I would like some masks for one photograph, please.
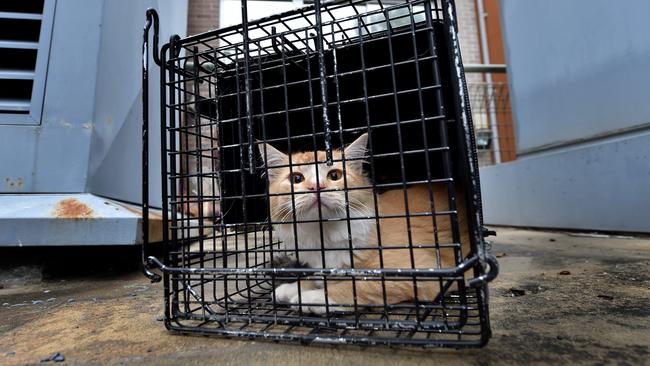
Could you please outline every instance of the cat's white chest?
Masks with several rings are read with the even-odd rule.
[[[322,222],[322,236],[320,223],[302,223],[293,225],[289,224],[275,226],[275,231],[282,242],[282,248],[289,250],[288,254],[312,268],[337,268],[350,267],[350,260],[354,248],[367,247],[370,243],[370,237],[372,226],[372,220],[354,220],[348,225],[347,221],[333,222]]]

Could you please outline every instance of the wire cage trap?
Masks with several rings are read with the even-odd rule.
[[[454,4],[452,0],[328,1],[254,21],[248,21],[246,0],[242,0],[242,24],[182,38],[174,36],[158,50],[158,18],[154,10],[148,10],[143,43],[143,217],[145,274],[155,281],[164,280],[165,326],[179,332],[305,342],[468,347],[485,345],[490,336],[487,283],[497,276],[497,262],[488,252],[483,237],[491,233],[482,226],[480,189],[475,144],[456,29]],[[148,215],[149,31],[153,27],[153,58],[160,70],[163,240],[163,258],[149,256]]]

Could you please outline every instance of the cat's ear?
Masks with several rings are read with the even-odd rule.
[[[286,162],[287,155],[278,150],[269,144],[265,143],[261,143],[257,145],[264,164],[267,168],[270,176],[272,176],[274,170],[271,168],[281,165]]]
[[[368,133],[364,133],[353,142],[344,149],[345,156],[346,160],[353,160],[346,163],[355,167],[360,169],[363,161],[358,159],[362,159],[366,157],[367,149],[368,137]]]

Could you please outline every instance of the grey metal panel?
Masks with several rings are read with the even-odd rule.
[[[27,195],[8,195],[0,196],[0,240],[0,246],[22,246],[93,245],[124,245],[141,243],[140,216],[116,202],[88,194],[63,194],[43,195],[25,194]]]
[[[521,159],[508,163],[481,168],[481,176],[485,222],[490,224],[613,231],[650,232],[650,130],[643,133],[633,133]]]
[[[101,26],[102,1],[57,1],[56,6],[48,68],[47,78],[41,126],[0,125],[0,150],[3,154],[0,160],[0,192],[83,192],[85,187],[94,104],[96,73]],[[13,181],[21,180],[23,184],[19,189],[7,183],[7,178]]]
[[[85,193],[75,194],[10,194],[0,195],[0,247],[7,246],[60,246],[91,245],[133,245],[142,243],[142,213],[139,205],[133,205]],[[151,209],[149,225],[150,241],[162,241],[162,214],[160,210]],[[199,237],[198,220],[191,219],[189,225],[194,228],[187,233],[188,237]]]
[[[33,183],[32,175],[37,151],[31,147],[35,145],[36,136],[33,132],[32,128],[20,128],[25,132],[31,132],[33,133],[16,133],[11,136],[5,136],[7,129],[12,129],[16,130],[20,127],[10,126],[0,126],[0,193],[26,192],[31,190]]]
[[[140,171],[141,141],[141,97],[140,53],[145,10],[149,6],[160,8],[162,41],[172,33],[183,34],[186,28],[187,1],[164,0],[143,2],[89,1],[57,1],[55,24],[53,29],[45,98],[41,126],[0,125],[0,192],[13,194],[0,196],[0,246],[45,245],[122,245],[141,243],[141,215],[116,202],[89,194],[77,193],[71,195],[15,194],[20,193],[81,192],[94,189],[99,193],[126,201],[139,202],[141,182]],[[92,217],[65,217],[52,213],[57,203],[67,198],[74,198],[93,210]],[[154,188],[160,186],[159,163],[159,131],[154,123],[151,134],[151,182]],[[152,100],[158,99],[158,73],[152,75]],[[160,190],[152,189],[153,203],[160,202]],[[159,120],[157,107],[152,103],[152,121]],[[92,183],[86,183],[90,168]]]
[[[607,0],[553,0],[537,1],[503,0],[501,4],[504,35],[511,86],[512,104],[515,120],[517,149],[521,153],[549,145],[571,144],[574,140],[650,123],[650,73],[648,69],[650,57],[650,42],[648,38],[648,16],[650,12],[650,1],[642,0],[613,1]]]
[[[57,122],[53,121],[46,122],[41,126],[0,126],[0,193],[29,192],[82,192],[85,178],[90,134],[90,130],[82,125],[77,126],[63,119]]]
[[[29,46],[29,48],[35,47],[37,50],[37,56],[35,68],[31,77],[33,80],[32,94],[29,103],[23,107],[30,112],[26,114],[6,114],[0,113],[0,124],[39,124],[41,120],[44,93],[46,85],[46,81],[50,48],[50,43],[55,14],[55,6],[56,0],[45,0],[42,15],[26,14],[20,14],[19,17],[23,19],[41,19],[41,26],[39,40],[35,45],[27,45],[26,42],[19,42],[24,44],[21,48]],[[21,103],[13,103],[14,107],[21,108]],[[17,77],[13,74],[13,78],[25,78],[25,75]],[[0,105],[0,109],[8,110],[10,109]]]
[[[94,121],[89,163],[87,191],[104,196],[131,202],[141,202],[141,123],[142,119],[141,94],[141,61],[140,53],[145,10],[149,7],[154,7],[159,11],[161,23],[161,41],[166,42],[172,34],[185,35],[187,22],[187,1],[169,0],[122,2],[106,1],[103,10],[102,37],[99,52],[97,91],[95,102]],[[151,69],[150,76],[150,167],[151,205],[161,206],[160,180],[159,77],[157,65]],[[151,58],[148,64],[155,65]]]
[[[86,178],[86,172],[88,156],[89,140],[91,129],[85,124],[78,125],[70,123],[71,127],[66,127],[65,121],[60,128],[44,128],[38,129],[36,145],[37,155],[34,165],[33,177],[34,181],[32,192],[83,192],[84,183]]]

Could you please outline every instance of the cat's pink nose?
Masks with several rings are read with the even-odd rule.
[[[307,189],[311,191],[316,191],[316,183],[314,182],[312,182],[308,184]],[[319,187],[322,190],[326,188],[326,184],[320,182]]]

